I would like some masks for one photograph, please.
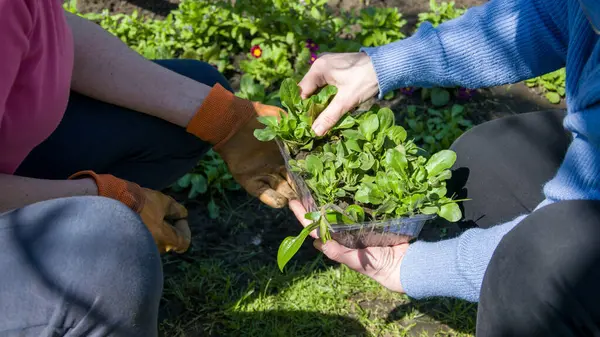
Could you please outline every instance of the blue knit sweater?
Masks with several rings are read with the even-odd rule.
[[[519,82],[566,66],[566,94],[567,114],[563,124],[574,136],[563,162],[553,178],[540,187],[540,193],[544,193],[545,199],[536,209],[560,200],[581,199],[600,200],[600,104],[600,36],[595,34],[594,27],[600,27],[600,5],[594,0],[492,0],[484,5],[471,8],[461,17],[433,28],[430,24],[423,24],[413,36],[384,46],[363,49],[371,58],[379,80],[380,97],[391,90],[407,86],[429,87],[438,86],[461,86],[471,88],[487,87]],[[488,229],[471,229],[454,239],[430,243],[419,241],[409,247],[401,268],[401,282],[407,294],[415,299],[436,296],[456,297],[474,302],[478,301],[483,276],[493,252],[504,235],[529,214],[523,214],[511,221]]]

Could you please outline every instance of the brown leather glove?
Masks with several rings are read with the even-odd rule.
[[[277,107],[254,102],[237,97],[217,83],[211,91],[196,114],[189,123],[186,130],[214,146],[215,152],[219,153],[226,163],[234,179],[249,193],[273,208],[281,208],[287,205],[289,200],[296,198],[296,194],[287,182],[287,172],[285,168],[283,159],[275,142],[261,142],[254,137],[254,129],[265,127],[257,121],[257,116],[274,116],[279,117],[282,110]]]
[[[183,253],[190,247],[191,233],[187,220],[188,213],[186,208],[177,202],[171,197],[154,190],[143,188],[136,184],[107,174],[97,174],[92,171],[82,171],[73,175],[68,179],[93,178],[98,188],[98,195],[121,201],[138,214],[152,235],[161,255],[172,250],[178,253]],[[175,222],[172,226],[168,221]]]

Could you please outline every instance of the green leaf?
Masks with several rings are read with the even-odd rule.
[[[211,219],[215,219],[219,218],[220,214],[220,210],[219,206],[215,203],[214,199],[211,198],[210,202],[208,204],[207,209],[208,207],[209,216]]]
[[[202,194],[206,192],[208,188],[207,180],[206,179],[203,175],[199,174],[194,174],[192,178],[191,179],[191,183],[193,187],[198,193]]]
[[[277,117],[273,116],[261,116],[256,119],[262,124],[273,128],[276,128],[278,125],[278,121]]]
[[[458,205],[454,202],[453,202],[442,205],[440,208],[438,215],[443,218],[451,222],[455,222],[460,220],[462,218],[462,214],[460,209]]]
[[[420,212],[423,214],[429,215],[438,213],[439,209],[439,207],[435,206],[427,206],[422,208],[421,208]]]
[[[288,237],[283,240],[279,247],[277,256],[277,260],[280,271],[282,271],[285,266],[297,252],[300,248],[305,240],[312,231],[318,227],[319,222],[315,222],[303,229],[299,235],[295,237]]]
[[[259,140],[264,142],[273,140],[276,136],[276,132],[269,128],[264,128],[266,129],[258,129],[254,130],[254,136]]]
[[[431,91],[431,101],[434,106],[438,106],[438,107],[446,105],[449,102],[450,98],[450,93],[446,90],[442,88],[433,88]]]
[[[360,133],[369,141],[373,139],[373,134],[376,132],[379,127],[379,120],[377,115],[373,114],[368,117],[364,120],[360,122],[359,129]],[[345,130],[348,131],[352,131],[350,130]]]
[[[321,14],[317,7],[312,7],[311,10],[311,16],[316,20],[321,20],[322,15]]]
[[[337,88],[336,87],[331,85],[328,85],[323,88],[314,96],[318,103],[326,105],[330,104],[329,103],[334,97],[337,92]]]
[[[360,223],[365,221],[365,212],[363,208],[357,205],[349,205],[345,210],[345,211],[352,220],[358,223]]]
[[[362,133],[359,132],[359,131],[352,129],[348,129],[350,130],[342,130],[341,132],[342,136],[349,140],[365,140],[365,138]]]
[[[361,170],[366,171],[372,168],[375,163],[375,159],[372,154],[365,152],[363,152],[359,154],[359,159],[361,163],[361,167],[360,165]]]
[[[320,219],[321,215],[322,214],[318,211],[314,211],[316,212],[310,212],[305,214],[305,218],[312,221],[318,221]]]
[[[383,131],[384,130],[390,127],[394,124],[394,115],[391,109],[387,108],[383,108],[379,110],[377,114],[379,122],[379,129]]]
[[[555,92],[547,92],[545,95],[549,102],[553,104],[559,104],[561,100],[561,98],[559,94]]]
[[[351,151],[358,152],[358,153],[362,152],[362,150],[359,145],[357,141],[353,139],[348,139],[345,143],[346,148]]]
[[[301,103],[300,90],[297,84],[294,80],[290,78],[286,78],[282,83],[280,87],[280,98],[282,103],[289,111],[293,113],[296,111],[296,106]]]
[[[394,201],[390,200],[387,200],[380,206],[376,209],[376,213],[381,214],[387,214],[391,213],[396,209],[397,205]]]
[[[193,173],[189,173],[178,179],[177,184],[177,186],[183,189],[187,188],[190,185]]]
[[[323,170],[323,164],[321,160],[318,156],[312,154],[307,156],[305,160],[306,164],[306,168],[311,174],[316,176],[316,175],[320,174]]]
[[[430,157],[425,166],[429,177],[433,177],[437,175],[443,171],[452,167],[456,160],[456,153],[451,150],[441,150]]]
[[[401,126],[397,125],[393,125],[386,131],[387,135],[388,138],[393,141],[397,146],[406,140],[407,134],[406,130]]]
[[[456,117],[460,115],[464,112],[464,106],[458,104],[454,104],[452,107],[451,111],[451,115],[454,117]]]
[[[395,149],[388,149],[385,154],[383,162],[384,166],[393,170],[401,174],[406,169],[408,164],[407,159],[405,154]]]
[[[286,37],[286,42],[291,45],[294,43],[294,36],[293,32],[288,32],[287,36]]]
[[[452,172],[448,169],[443,171],[438,175],[437,174],[436,178],[441,181],[447,180],[451,178],[452,176]]]
[[[355,125],[356,121],[354,118],[348,115],[345,115],[332,129],[336,130],[339,129],[347,129],[352,127]]]
[[[362,184],[358,189],[355,194],[355,195],[354,199],[359,202],[362,203],[366,204],[370,203],[370,200],[369,195],[371,191],[370,187],[367,187],[369,186]]]

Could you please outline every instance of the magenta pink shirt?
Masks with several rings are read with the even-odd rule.
[[[54,131],[64,115],[69,97],[74,55],[73,37],[62,7],[62,0],[0,0],[0,173],[13,174],[31,150],[43,141]]]

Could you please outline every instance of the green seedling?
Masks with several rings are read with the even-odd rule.
[[[290,168],[304,180],[320,209],[307,214],[307,219],[314,221],[297,236],[285,238],[278,251],[278,263],[281,270],[298,250],[310,232],[318,228],[324,242],[330,239],[329,226],[333,224],[349,224],[364,223],[425,214],[434,214],[453,222],[458,221],[462,215],[456,200],[446,196],[446,182],[451,176],[450,169],[456,160],[456,154],[450,150],[443,150],[429,155],[408,138],[406,130],[395,123],[395,117],[390,109],[374,106],[369,110],[358,115],[346,114],[324,137],[316,137],[311,128],[312,123],[336,94],[336,88],[332,86],[325,87],[317,94],[306,100],[301,99],[296,81],[285,79],[280,89],[281,101],[287,112],[279,117],[258,118],[267,127],[255,131],[256,138],[262,141],[271,141],[277,138],[283,143],[293,159],[289,161]]]

